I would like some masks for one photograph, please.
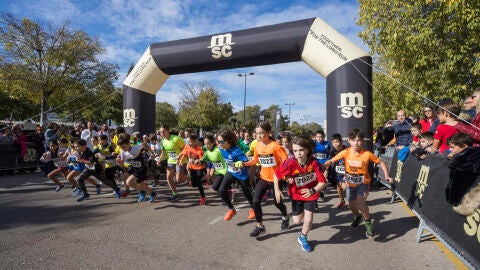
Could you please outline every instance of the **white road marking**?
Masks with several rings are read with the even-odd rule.
[[[223,220],[223,216],[220,216],[214,219],[210,222],[207,224],[211,225],[215,224],[222,220]],[[238,211],[236,212],[239,212],[239,209],[246,208],[246,207],[250,207],[250,204],[246,203],[242,204],[241,204],[234,208]]]

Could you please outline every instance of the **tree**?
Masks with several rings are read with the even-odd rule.
[[[463,98],[473,89],[479,86],[480,76],[480,45],[478,37],[480,30],[480,1],[458,0],[394,1],[387,0],[360,0],[360,10],[357,24],[364,28],[359,35],[369,47],[375,60],[376,72],[373,77],[374,89],[374,126],[383,125],[387,119],[395,116],[395,110],[406,109],[411,112],[418,112],[424,104],[444,98],[451,98],[458,102]]]
[[[196,87],[189,83],[184,83],[183,87],[184,89],[184,93],[180,105],[178,116],[178,124],[179,128],[190,128],[212,130],[216,129],[231,117],[233,108],[230,103],[222,103],[217,90],[206,82],[200,82]]]
[[[174,106],[166,102],[158,103],[157,101],[155,111],[156,109],[156,127],[160,127],[162,124],[166,124],[170,127],[176,127],[178,123],[178,119],[175,110]]]
[[[21,19],[8,14],[2,14],[0,18],[0,43],[3,47],[0,68],[2,82],[2,91],[33,104],[40,105],[45,115],[48,108],[57,107],[68,101],[75,101],[68,104],[64,109],[70,112],[78,111],[86,117],[95,115],[87,111],[97,108],[83,110],[96,101],[106,99],[115,92],[113,85],[118,67],[99,60],[99,56],[104,52],[98,40],[90,38],[85,32],[70,30],[66,24],[56,27],[48,23],[35,22],[26,18]]]

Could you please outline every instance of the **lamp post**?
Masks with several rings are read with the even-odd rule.
[[[246,73],[240,74],[237,75],[240,77],[244,77],[244,96],[243,113],[243,125],[246,126],[246,90],[247,80],[247,76],[252,76],[256,73],[251,72],[249,73],[244,72]]]
[[[289,112],[288,116],[289,114],[289,126],[291,126],[291,117],[290,119],[291,115],[291,106],[296,104],[294,103],[285,103],[285,105],[287,105],[289,109],[288,113]]]

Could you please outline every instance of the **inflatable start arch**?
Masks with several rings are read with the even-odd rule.
[[[275,64],[302,60],[327,80],[327,128],[330,134],[335,131],[346,137],[349,129],[357,127],[365,130],[371,148],[372,122],[372,106],[371,83],[372,78],[371,57],[318,17],[303,20],[200,37],[151,44],[125,80],[123,90],[124,124],[127,132],[139,131],[143,133],[153,132],[155,128],[155,95],[170,75]]]

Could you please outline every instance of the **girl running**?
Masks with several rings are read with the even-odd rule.
[[[199,205],[204,205],[206,202],[206,200],[202,181],[206,172],[205,169],[205,164],[199,163],[200,159],[203,157],[204,153],[200,143],[199,143],[197,135],[191,132],[186,139],[187,143],[180,154],[178,156],[177,160],[177,164],[183,164],[185,160],[188,160],[188,167],[190,171],[191,183],[192,187],[197,187],[200,195]]]
[[[250,235],[252,237],[258,237],[266,232],[263,222],[262,215],[261,200],[268,189],[274,189],[274,171],[277,166],[287,159],[287,155],[286,150],[271,137],[272,126],[267,122],[261,122],[257,125],[256,132],[260,137],[260,140],[255,147],[254,156],[252,160],[244,163],[243,166],[252,166],[259,162],[261,167],[260,176],[257,182],[255,189],[253,201],[253,207],[257,223],[256,227]],[[275,206],[280,210],[282,217],[281,230],[285,230],[289,228],[289,217],[287,213],[286,206],[281,202],[274,201]]]
[[[176,180],[179,184],[184,182],[188,177],[187,173],[186,164],[177,164],[177,158],[180,153],[183,149],[185,145],[184,140],[176,135],[170,134],[170,127],[166,125],[161,125],[159,132],[162,137],[161,145],[162,147],[162,151],[160,159],[157,163],[160,167],[161,160],[162,160],[168,157],[167,164],[167,180],[172,193],[169,200],[174,200],[178,198],[178,195],[176,189],[176,185],[173,179],[176,172]]]
[[[253,210],[253,200],[248,175],[248,168],[243,167],[243,162],[249,161],[247,157],[241,149],[237,145],[237,139],[235,133],[230,130],[224,130],[218,135],[217,140],[221,147],[220,151],[225,161],[227,170],[225,176],[221,182],[214,182],[214,189],[218,191],[222,198],[222,199],[227,205],[229,209],[223,219],[229,221],[236,213],[236,211],[229,196],[229,189],[231,189],[232,184],[235,180],[241,186],[243,193],[250,205],[248,220],[255,218],[255,214]]]
[[[305,136],[301,136],[294,139],[292,143],[292,151],[294,156],[284,161],[281,166],[278,166],[275,170],[274,187],[275,185],[275,199],[279,204],[281,201],[281,191],[278,179],[284,179],[288,181],[288,187],[289,193],[292,199],[292,212],[294,225],[303,223],[301,232],[297,240],[304,251],[310,252],[312,249],[307,239],[307,235],[312,226],[313,220],[313,214],[317,208],[317,200],[319,196],[319,191],[325,187],[326,181],[321,168],[314,155],[315,142],[310,138]]]

